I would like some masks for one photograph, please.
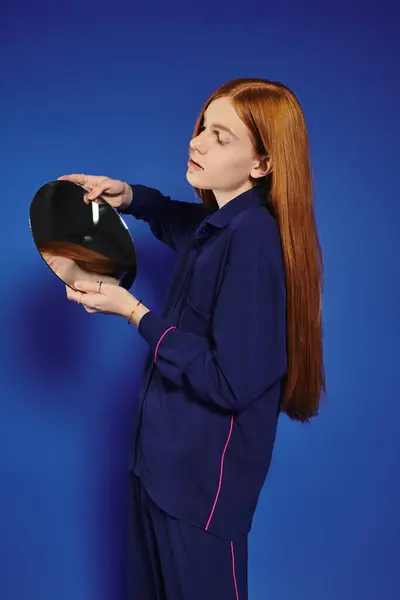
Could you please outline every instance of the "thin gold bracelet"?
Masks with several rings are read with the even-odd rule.
[[[138,304],[135,307],[131,313],[128,319],[128,325],[131,324],[131,320],[134,313],[138,307],[142,302],[142,300],[139,300]]]

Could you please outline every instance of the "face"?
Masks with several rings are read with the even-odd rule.
[[[219,207],[235,197],[253,187],[250,176],[257,178],[265,175],[268,170],[269,165],[262,161],[256,156],[250,136],[249,130],[236,113],[229,97],[222,97],[215,100],[208,106],[204,114],[203,122],[198,136],[192,139],[190,143],[190,154],[192,159],[202,167],[201,169],[189,163],[186,176],[189,183],[194,187],[213,190]]]
[[[42,252],[42,256],[49,266],[55,273],[62,280],[70,286],[74,280],[77,280],[77,274],[80,269],[72,259],[60,256],[53,255],[46,252]]]
[[[52,270],[63,282],[72,287],[74,282],[78,280],[94,282],[100,278],[105,283],[118,284],[118,278],[103,274],[100,277],[97,273],[92,273],[78,266],[74,260],[61,256],[56,256],[44,251],[41,252],[42,256]]]

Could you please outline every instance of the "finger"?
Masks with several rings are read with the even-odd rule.
[[[79,304],[83,304],[86,299],[87,294],[85,292],[77,290],[72,289],[68,286],[66,286],[66,295],[69,300],[76,302]]]
[[[79,185],[85,185],[92,189],[97,186],[102,184],[101,183],[105,180],[109,178],[105,176],[99,176],[87,175],[80,173],[82,174],[69,174],[58,177],[57,180],[61,180],[70,181]]]
[[[58,177],[57,180],[61,180],[70,181],[77,184],[82,185],[86,184],[87,183],[87,179],[85,175],[83,174],[69,174],[71,175],[66,175]]]
[[[74,290],[68,287],[67,288],[66,295],[69,300],[72,300],[77,302],[81,302],[83,298],[85,293],[83,292],[78,290]]]
[[[101,185],[96,185],[87,195],[88,200],[92,201],[96,199],[109,188],[109,181],[105,181],[100,184]]]
[[[98,310],[97,302],[99,298],[91,294],[84,294],[82,300],[79,301],[79,304],[83,306],[86,309],[91,309],[87,312]]]
[[[83,304],[83,306],[86,311],[86,312],[91,313],[96,313],[101,312],[97,309],[93,308],[91,308]]]
[[[72,182],[80,186],[89,193],[92,189],[94,184],[93,182],[91,186],[88,181],[88,177],[83,174],[77,175],[79,174],[73,174],[69,175],[58,177],[58,180],[64,180]],[[86,204],[88,204],[91,202],[87,198],[87,194],[85,194],[83,198]]]
[[[98,302],[101,297],[97,294],[88,293],[84,293],[80,291],[75,291],[70,290],[67,294],[68,299],[77,303],[85,307],[90,307],[88,308],[99,310]]]
[[[92,293],[98,293],[100,288],[100,291],[109,285],[102,282],[101,281],[101,286],[99,286],[101,280],[99,280],[95,282],[91,281],[75,281],[73,285],[77,290]]]

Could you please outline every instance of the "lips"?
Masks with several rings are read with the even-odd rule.
[[[192,162],[201,168],[203,168],[202,165],[201,165],[195,161],[191,156],[190,158],[191,162]]]

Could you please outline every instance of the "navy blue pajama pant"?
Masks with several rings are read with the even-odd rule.
[[[135,474],[131,473],[129,486],[128,577],[128,600],[248,600],[247,572],[248,546],[248,535],[234,542],[222,539],[203,530],[174,518],[159,508],[147,493],[141,481]]]

